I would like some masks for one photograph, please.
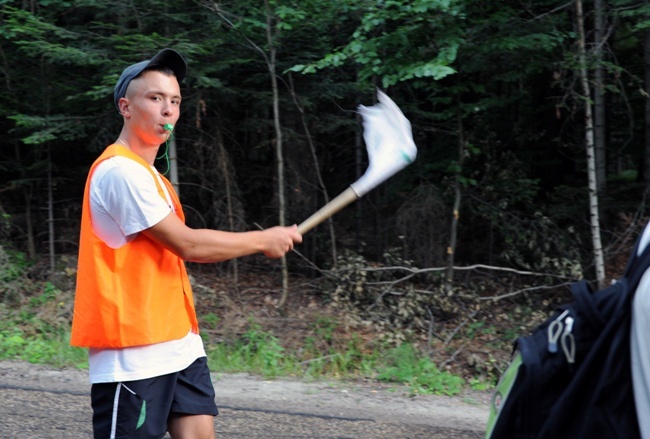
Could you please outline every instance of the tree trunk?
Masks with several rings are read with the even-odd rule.
[[[596,179],[596,170],[594,141],[593,118],[591,108],[591,97],[588,74],[586,64],[586,56],[584,22],[582,0],[576,0],[576,17],[578,33],[578,49],[579,75],[583,90],[585,106],[585,139],[587,155],[590,218],[592,239],[594,254],[594,262],[598,285],[603,288],[605,276],[603,251],[601,241],[599,219],[598,194]]]
[[[457,103],[458,155],[458,156],[453,188],[454,190],[454,201],[452,213],[452,217],[450,231],[450,240],[447,252],[448,260],[445,283],[445,291],[448,295],[452,295],[455,255],[455,251],[457,243],[457,232],[459,220],[459,213],[461,202],[461,183],[460,179],[462,170],[462,166],[465,154],[465,142],[460,99]]]
[[[221,128],[218,128],[217,139],[219,150],[219,159],[222,169],[222,173],[224,177],[224,183],[226,192],[227,212],[230,230],[234,232],[236,231],[234,210],[233,205],[233,197],[230,174],[228,170],[228,163],[226,150],[223,141],[223,137],[221,132]],[[238,289],[238,261],[236,258],[232,260],[233,274],[233,278]]]
[[[302,123],[310,150],[312,156],[313,164],[317,182],[324,199],[323,204],[326,205],[330,200],[328,192],[322,177],[317,153],[315,145],[305,117],[305,113],[304,109],[300,104],[296,95],[292,77],[290,74],[289,76],[290,91],[295,105],[300,114]],[[332,267],[336,268],[337,262],[337,254],[336,237],[332,218],[330,217],[327,221],[327,225],[330,235],[331,247]]]
[[[364,152],[363,131],[361,130],[356,130],[354,146],[355,156],[355,182],[363,175],[363,156]],[[360,202],[357,202],[355,208],[355,251],[360,252],[362,249],[362,226],[364,223],[364,200],[360,200]],[[361,116],[358,112],[356,115],[356,121],[359,126],[362,126]]]
[[[47,169],[48,201],[48,227],[50,271],[50,276],[54,275],[56,268],[55,239],[54,216],[53,182],[52,175],[52,164],[50,148],[48,144],[47,157]]]
[[[25,223],[28,255],[30,260],[34,261],[37,256],[34,232],[34,222],[32,214],[32,202],[34,189],[34,185],[31,181],[22,186],[23,199],[25,200],[24,208],[25,216]],[[20,175],[24,182],[28,180],[24,164],[23,166],[20,144],[16,140],[14,145],[15,161],[20,171]]]
[[[269,0],[265,0],[264,4],[266,12],[266,40],[268,47],[268,53],[261,48],[251,40],[246,38],[251,47],[260,52],[266,63],[271,79],[273,102],[273,110],[275,137],[278,200],[279,220],[279,225],[284,227],[286,222],[285,217],[286,205],[285,196],[283,142],[279,108],[279,94],[278,83],[276,73],[276,53],[275,42],[280,31],[274,24],[274,15]],[[282,309],[287,300],[289,283],[288,280],[288,269],[286,255],[281,258],[282,274],[282,293],[277,305],[278,308]],[[218,3],[214,3],[213,9],[226,24],[232,29],[236,29],[236,27],[222,12]]]
[[[276,140],[275,144],[276,154],[278,202],[279,216],[279,225],[284,227],[286,223],[285,214],[286,207],[285,194],[284,171],[283,142],[282,131],[280,123],[279,100],[279,92],[276,71],[276,56],[275,39],[272,32],[274,28],[273,21],[273,15],[268,0],[264,0],[267,12],[266,34],[269,51],[267,65],[271,79],[273,99],[273,115]],[[282,293],[277,305],[281,310],[284,306],[288,297],[288,290],[289,286],[288,275],[288,269],[286,255],[281,258],[282,276]]]
[[[644,63],[645,67],[644,71],[645,89],[645,112],[644,116],[645,130],[645,146],[644,169],[644,177],[646,189],[646,195],[650,195],[650,30],[646,30],[644,34]],[[650,3],[650,0],[646,0],[646,3]]]
[[[594,118],[594,132],[596,179],[597,190],[600,198],[604,195],[606,188],[607,166],[607,157],[606,152],[607,148],[606,131],[606,116],[604,79],[603,56],[605,17],[606,13],[603,0],[594,0],[595,17],[594,18]]]

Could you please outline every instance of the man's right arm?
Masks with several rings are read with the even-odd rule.
[[[174,253],[184,260],[194,262],[219,262],[261,252],[271,258],[280,258],[293,248],[295,243],[302,243],[302,236],[297,230],[297,226],[280,227],[280,226],[258,231],[238,232],[230,232],[207,229],[193,229],[185,225],[176,214],[172,212],[155,225],[141,232],[151,239]]]

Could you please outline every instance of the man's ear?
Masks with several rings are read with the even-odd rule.
[[[129,103],[127,99],[125,98],[120,98],[119,103],[120,113],[127,118],[130,117]]]

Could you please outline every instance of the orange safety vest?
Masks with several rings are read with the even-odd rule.
[[[163,190],[151,167],[140,157],[127,148],[114,144],[107,148],[91,167],[85,187],[82,215],[76,292],[70,345],[99,348],[117,348],[147,345],[183,338],[191,330],[198,333],[198,326],[191,287],[183,260],[141,233],[132,241],[117,249],[111,249],[92,230],[89,195],[90,179],[97,165],[104,160],[114,156],[125,156],[143,165],[151,172],[160,195],[166,198]],[[184,216],[178,197],[167,179],[161,176],[172,198],[177,215],[184,221]]]

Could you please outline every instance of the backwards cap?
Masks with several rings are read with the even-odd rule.
[[[128,67],[123,71],[114,88],[114,102],[119,112],[119,100],[125,96],[127,88],[131,81],[140,75],[145,69],[153,67],[168,67],[173,71],[179,83],[184,79],[187,70],[187,66],[182,56],[177,52],[171,49],[167,48],[162,50],[150,60],[139,62]]]

